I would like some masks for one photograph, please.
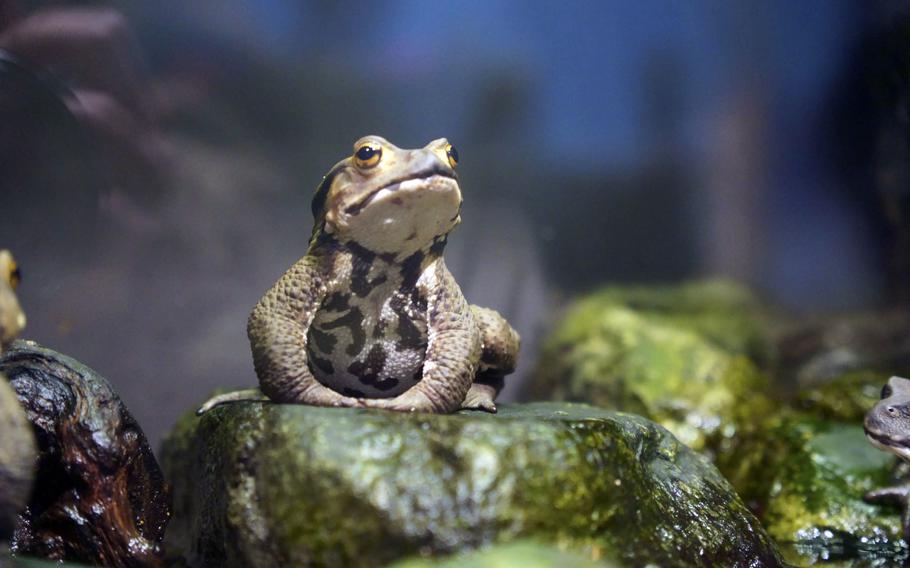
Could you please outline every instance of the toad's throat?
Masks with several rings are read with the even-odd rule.
[[[438,166],[425,170],[399,178],[397,178],[382,186],[373,190],[358,202],[346,208],[345,213],[353,216],[358,214],[371,203],[376,196],[381,192],[385,190],[394,191],[404,182],[412,180],[427,180],[432,177],[437,176],[443,177],[455,180],[457,179],[452,172]]]

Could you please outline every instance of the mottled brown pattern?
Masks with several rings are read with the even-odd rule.
[[[471,307],[475,319],[481,331],[482,339],[481,370],[485,372],[489,370],[501,375],[509,374],[515,370],[520,339],[517,333],[499,313],[494,310],[473,305]]]
[[[360,391],[367,398],[390,398],[403,393],[420,379],[427,343],[426,300],[416,285],[422,267],[409,262],[400,263],[373,255],[357,246],[331,248],[337,256],[335,266],[352,266],[352,275],[360,273],[358,289],[341,289],[332,293],[331,303],[345,308],[341,310],[327,310],[328,300],[318,310],[309,330],[308,355],[312,362],[329,360],[333,363],[331,372],[323,365],[311,364],[311,371],[320,383],[339,392]],[[365,259],[369,260],[367,271],[362,268]],[[421,253],[411,257],[422,259],[427,257]],[[333,341],[326,341],[326,335]]]
[[[248,320],[247,331],[251,343],[254,365],[262,392],[276,402],[303,402],[317,405],[356,406],[356,400],[329,389],[317,381],[310,370],[307,358],[307,330],[327,289],[326,281],[320,274],[330,274],[333,267],[324,265],[329,259],[308,255],[293,265],[266,294],[254,308]]]

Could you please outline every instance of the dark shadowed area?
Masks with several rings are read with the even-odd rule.
[[[218,388],[255,385],[244,321],[254,303],[305,251],[312,224],[309,201],[322,176],[364,134],[380,134],[401,147],[417,147],[444,135],[459,148],[464,222],[450,238],[446,259],[470,302],[498,309],[525,338],[518,373],[508,378],[504,400],[516,398],[536,357],[539,341],[566,300],[606,282],[670,282],[713,275],[738,279],[785,308],[817,313],[906,303],[910,278],[910,160],[910,77],[891,73],[910,61],[910,19],[898,2],[846,0],[799,2],[544,2],[504,1],[352,3],[280,0],[55,2],[0,0],[0,248],[12,249],[25,275],[18,297],[30,320],[24,335],[89,365],[110,381],[155,446],[180,415]]]

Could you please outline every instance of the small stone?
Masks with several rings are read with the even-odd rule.
[[[771,384],[756,362],[766,359],[767,341],[764,321],[758,312],[757,304],[745,290],[725,282],[704,282],[672,286],[638,287],[608,287],[575,303],[544,346],[526,400],[562,400],[584,402],[611,409],[639,413],[661,424],[687,445],[710,456],[731,450],[736,442],[734,433],[769,414],[776,406],[767,395]]]

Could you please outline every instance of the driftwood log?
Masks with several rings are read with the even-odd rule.
[[[37,475],[28,505],[20,515],[10,546],[13,553],[106,566],[144,567],[163,565],[161,544],[169,515],[168,491],[160,469],[139,426],[105,379],[77,361],[31,342],[17,341],[0,358],[0,373],[7,376],[35,431],[39,452]]]

